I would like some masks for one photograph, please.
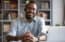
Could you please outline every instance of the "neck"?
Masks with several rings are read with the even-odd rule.
[[[33,19],[27,19],[27,22],[31,23]]]

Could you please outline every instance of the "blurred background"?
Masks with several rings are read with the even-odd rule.
[[[37,14],[36,16],[38,16],[44,18],[45,19],[45,25],[47,26],[45,28],[46,28],[46,30],[49,30],[49,28],[54,28],[55,25],[55,28],[59,28],[59,27],[56,27],[56,26],[61,26],[61,28],[64,28],[65,25],[65,0],[33,0],[36,1],[38,7]],[[4,41],[7,41],[5,40],[6,39],[6,35],[8,31],[10,30],[10,25],[12,21],[16,20],[17,18],[23,18],[25,13],[24,13],[25,4],[27,4],[30,0],[0,0],[0,42],[4,42]],[[64,33],[64,32],[63,33]],[[64,35],[65,35],[65,34]]]

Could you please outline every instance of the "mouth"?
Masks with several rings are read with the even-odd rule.
[[[35,14],[32,12],[27,12],[27,14]]]
[[[33,16],[34,13],[30,12],[26,12],[28,13],[25,15],[32,16]]]
[[[34,16],[31,14],[27,14],[26,17],[28,19],[32,19]]]

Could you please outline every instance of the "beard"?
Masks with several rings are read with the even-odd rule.
[[[30,20],[34,19],[35,15],[35,13],[33,12],[27,12],[27,10],[25,15],[26,19],[30,19]]]
[[[35,16],[26,15],[26,17],[25,15],[26,19],[33,19],[34,17]]]

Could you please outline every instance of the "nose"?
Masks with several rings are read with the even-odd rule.
[[[27,12],[34,12],[33,8],[27,8]]]
[[[29,12],[32,13],[35,11],[33,9],[29,9]]]

